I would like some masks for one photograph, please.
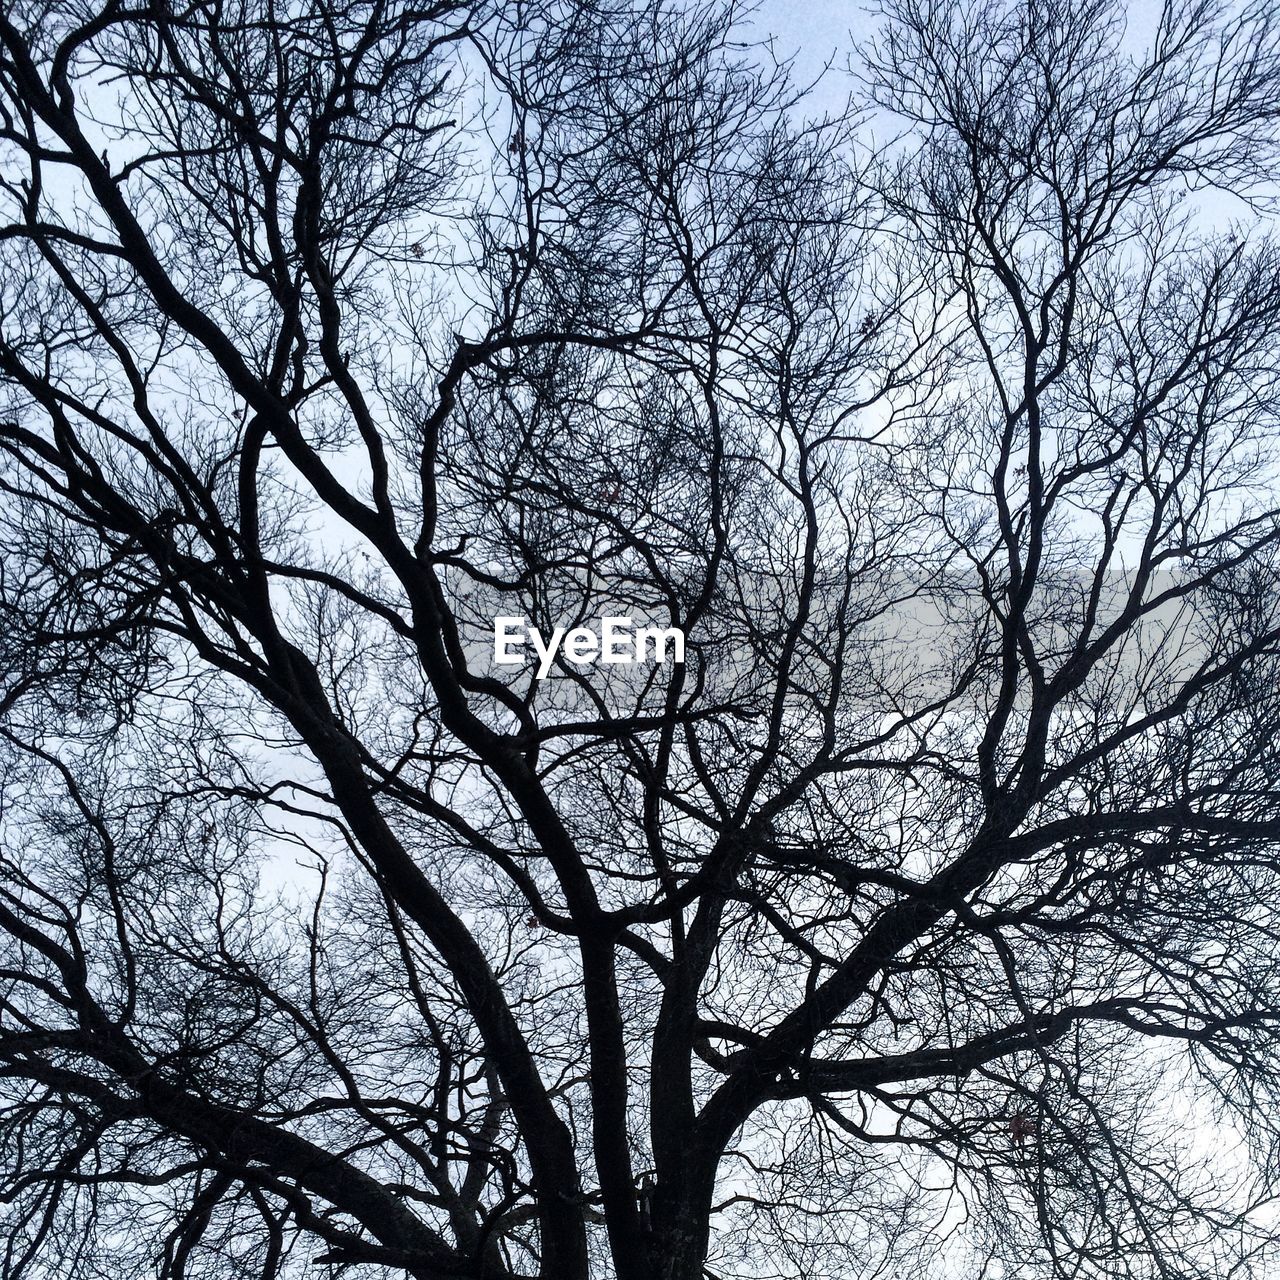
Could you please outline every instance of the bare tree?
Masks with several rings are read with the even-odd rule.
[[[891,0],[858,58],[853,107],[824,117],[719,1],[262,3],[14,3],[0,18],[0,620],[0,1141],[7,1277],[367,1275],[725,1280],[728,1276],[1212,1277],[1264,1275],[1275,1260],[1280,1010],[1280,603],[1276,598],[1280,257],[1267,231],[1280,128],[1280,35],[1271,5],[1169,4],[1142,39],[1107,2],[977,6]],[[552,630],[624,615],[685,633],[684,664],[500,666],[489,660],[497,616]]]

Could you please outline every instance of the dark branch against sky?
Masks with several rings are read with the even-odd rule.
[[[891,3],[875,12],[632,1],[20,3],[0,14],[0,1244],[0,1280],[364,1278],[1163,1280],[1273,1274],[1280,1142],[1280,597],[1280,256],[1272,226],[1280,128],[1280,17],[1274,6]]]

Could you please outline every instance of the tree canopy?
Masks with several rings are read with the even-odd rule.
[[[808,90],[729,0],[14,0],[0,16],[0,1216],[0,1277],[728,1280],[732,1277],[1184,1280],[1273,1274],[1280,1167],[1280,601],[1277,597],[1280,257],[1271,228],[1280,137],[1280,17],[1273,4],[1167,3],[1147,30],[1109,0],[887,1],[842,65]],[[684,663],[497,665],[491,656],[499,616],[550,631],[626,616],[685,636]]]

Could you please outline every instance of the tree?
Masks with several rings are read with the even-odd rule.
[[[1280,117],[1280,39],[1271,7],[1169,3],[1145,43],[1103,2],[978,7],[890,0],[861,56],[851,110],[823,116],[717,0],[356,2],[16,3],[0,19],[3,782],[0,786],[0,1086],[7,1276],[250,1276],[573,1277],[1262,1275],[1275,1256],[1280,912],[1276,463],[1280,258],[1266,228]],[[488,660],[496,616],[551,629],[622,615],[684,630],[685,663],[506,668]]]

